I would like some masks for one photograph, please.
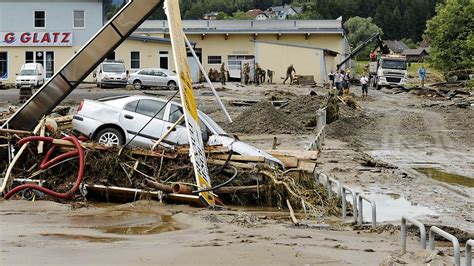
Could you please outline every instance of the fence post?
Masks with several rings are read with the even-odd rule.
[[[363,224],[363,207],[362,200],[365,200],[371,204],[372,214],[372,227],[375,228],[376,226],[376,205],[374,201],[361,194],[360,193],[357,197],[358,207],[358,215],[359,221],[358,219],[358,224],[361,225]]]
[[[465,265],[468,266],[472,266],[472,248],[474,245],[474,240],[471,239],[466,242],[465,253],[465,261],[466,259]]]
[[[446,239],[451,241],[453,243],[454,251],[454,263],[456,266],[460,266],[460,247],[458,239],[454,236],[435,226],[432,226],[429,231],[429,240],[430,248],[431,250],[435,250],[435,234],[436,234]]]
[[[426,230],[424,225],[420,222],[410,217],[402,216],[401,221],[401,234],[402,250],[402,254],[406,253],[406,222],[408,221],[419,227],[420,232],[420,239],[421,247],[426,250]]]

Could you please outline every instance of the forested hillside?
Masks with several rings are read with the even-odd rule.
[[[436,4],[445,0],[180,0],[181,3],[182,15],[184,19],[201,19],[203,15],[209,12],[223,12],[230,16],[239,11],[245,11],[256,8],[264,10],[272,6],[288,4],[295,6],[302,6],[304,11],[302,14],[298,15],[295,19],[335,19],[342,15],[344,21],[354,16],[367,17],[372,17],[375,23],[383,30],[385,39],[396,39],[409,38],[415,41],[421,41],[423,33],[426,27],[426,21],[434,16]],[[163,11],[159,10],[151,17],[154,19],[165,19]],[[103,0],[107,11],[113,8],[112,0]]]

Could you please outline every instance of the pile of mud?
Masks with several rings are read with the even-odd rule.
[[[311,128],[317,126],[317,111],[324,106],[324,98],[317,96],[302,96],[294,98],[290,101],[288,105],[281,109],[286,113],[290,119],[296,122],[300,125],[307,128]]]
[[[288,134],[300,132],[304,130],[301,126],[290,118],[287,114],[280,110],[277,110],[270,102],[263,101],[247,109],[236,118],[230,127],[229,130],[234,133],[259,134]]]
[[[326,128],[326,133],[328,137],[333,138],[339,139],[346,142],[353,142],[365,137],[364,133],[366,129],[376,128],[376,119],[368,116],[361,112],[354,113],[354,111],[346,106],[341,106],[340,117],[339,119],[330,124]]]

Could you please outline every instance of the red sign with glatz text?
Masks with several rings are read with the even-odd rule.
[[[0,46],[73,46],[73,36],[72,32],[65,32],[54,31],[50,32],[0,32]]]

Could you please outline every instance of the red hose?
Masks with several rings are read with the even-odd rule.
[[[76,181],[73,186],[68,192],[64,193],[59,193],[40,186],[35,184],[26,184],[18,186],[13,189],[7,193],[3,198],[8,199],[16,193],[25,189],[32,189],[37,190],[55,197],[63,199],[68,199],[72,197],[77,191],[84,177],[85,161],[84,155],[84,151],[78,140],[72,136],[69,136],[62,139],[67,140],[73,142],[78,150],[65,153],[58,156],[50,160],[49,159],[54,151],[56,147],[54,144],[51,148],[46,154],[40,166],[40,169],[44,170],[50,167],[50,166],[68,158],[73,157],[77,155],[79,156],[79,169]],[[33,141],[42,141],[52,143],[54,139],[49,137],[32,136],[24,138],[19,141],[19,145],[23,145],[25,143]]]

